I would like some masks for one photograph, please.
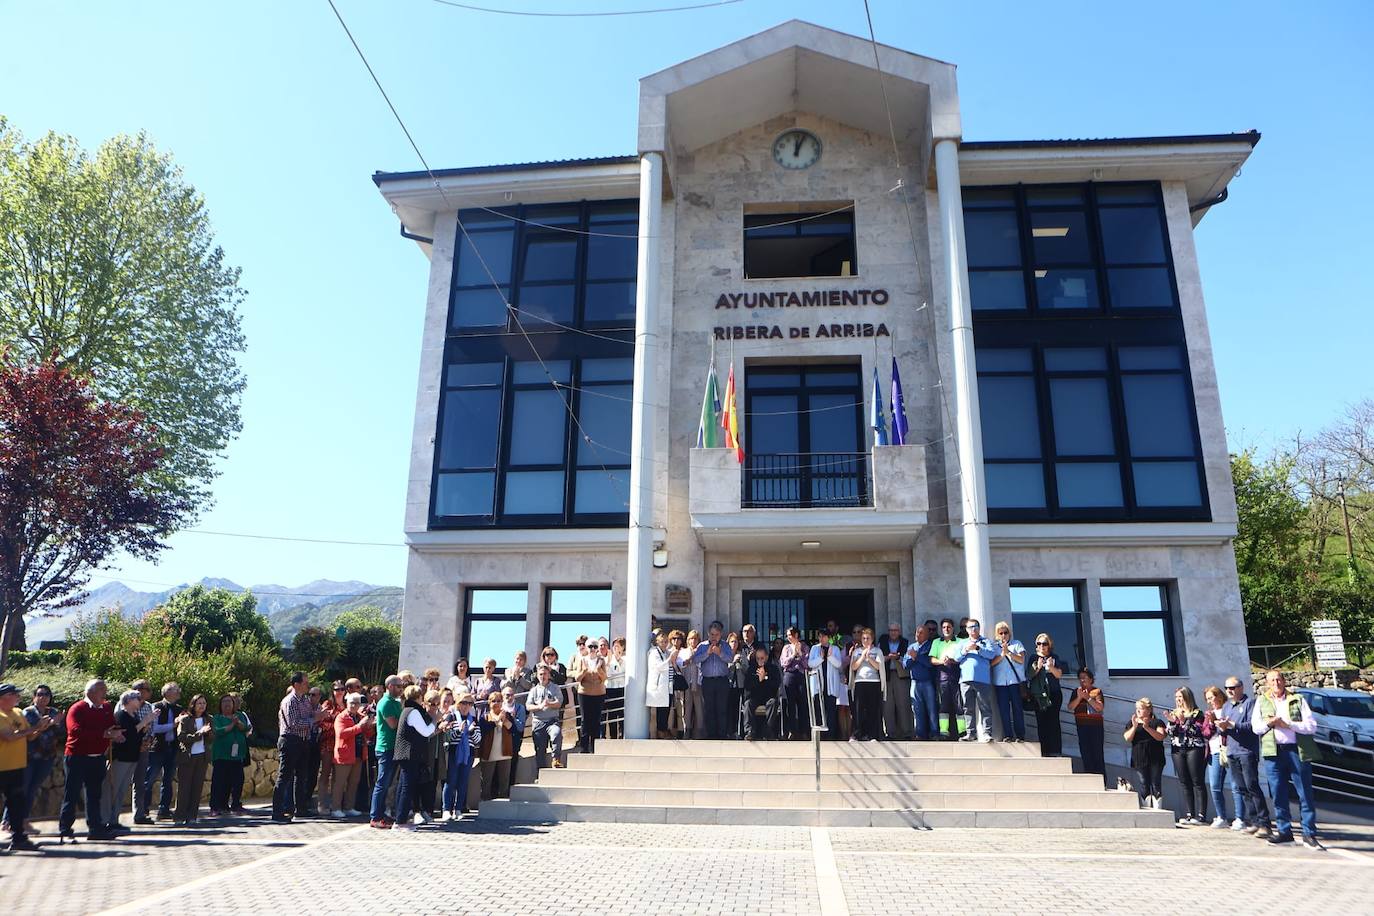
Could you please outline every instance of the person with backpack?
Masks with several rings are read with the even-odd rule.
[[[1267,842],[1277,845],[1294,842],[1289,804],[1289,783],[1298,795],[1304,846],[1318,850],[1325,848],[1318,840],[1311,763],[1318,756],[1313,735],[1317,727],[1310,708],[1301,695],[1288,692],[1285,676],[1281,671],[1272,670],[1267,673],[1267,690],[1256,698],[1251,721],[1252,729],[1260,738],[1261,751],[1274,808],[1276,832]]]

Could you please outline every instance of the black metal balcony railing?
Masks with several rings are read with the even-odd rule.
[[[853,453],[797,453],[747,454],[742,475],[741,508],[826,508],[867,507],[873,505],[868,452]]]

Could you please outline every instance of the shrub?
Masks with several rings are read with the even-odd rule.
[[[62,664],[64,659],[64,650],[49,649],[48,650],[18,651],[12,651],[8,657],[7,671],[13,671],[19,669],[36,666],[58,666]]]
[[[396,622],[386,619],[380,609],[370,605],[341,613],[334,623],[346,630],[341,653],[336,667],[349,675],[358,677],[366,683],[379,683],[384,676],[396,671],[399,661],[400,627]]]
[[[249,592],[232,592],[221,588],[207,589],[201,584],[176,593],[144,617],[144,625],[157,625],[178,636],[187,648],[208,652],[219,650],[240,638],[255,637],[258,641],[269,644],[274,643],[268,619],[256,611],[257,599]]]
[[[21,690],[21,707],[31,703],[33,690],[38,684],[46,684],[53,690],[53,707],[64,710],[73,703],[83,698],[85,685],[93,677],[89,673],[67,665],[32,665],[12,673],[12,682]],[[117,701],[119,694],[128,689],[128,683],[117,679],[107,678],[108,692],[113,701]]]
[[[274,642],[265,644],[254,638],[236,640],[218,654],[224,658],[229,668],[246,683],[242,693],[246,711],[254,726],[254,737],[263,738],[277,735],[277,712],[280,701],[289,687],[290,674],[296,669],[279,652]],[[313,681],[320,679],[322,674],[307,668],[307,672]]]
[[[300,630],[293,639],[292,660],[303,668],[328,669],[335,660],[341,655],[343,647],[339,637],[332,631],[313,626],[309,626]]]

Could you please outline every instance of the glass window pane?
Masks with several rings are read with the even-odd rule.
[[[1032,379],[1021,377],[998,377],[980,376],[978,381],[984,454],[986,458],[1041,458],[1041,451],[1035,393]]]
[[[981,267],[1015,267],[1021,264],[1020,246],[1017,215],[1015,211],[990,211],[975,211],[965,214],[965,230],[968,266],[972,268]]]
[[[1026,308],[1026,297],[1023,272],[1019,269],[1009,270],[971,270],[969,275],[970,285],[971,308],[975,310],[1006,310],[1011,309],[1022,310]]]
[[[569,360],[545,360],[542,364],[536,360],[515,362],[513,370],[513,383],[517,385],[533,384],[550,385],[550,378],[558,382],[570,382],[571,364]]]
[[[459,211],[459,218],[465,228],[471,231],[475,229],[495,227],[507,228],[514,225],[513,218],[516,214],[513,208],[476,208]],[[461,229],[458,236],[462,235]]]
[[[859,382],[858,371],[852,368],[838,367],[806,368],[804,384],[811,388],[833,386],[857,386]]]
[[[633,238],[613,238],[602,236],[588,236],[588,243],[586,277],[590,280],[611,279],[634,279],[637,273],[637,240]]]
[[[1084,195],[1082,186],[1075,185],[1061,187],[1033,186],[1026,189],[1026,199],[1029,206],[1065,206],[1080,205],[1084,203]]]
[[[800,373],[796,371],[778,372],[764,372],[752,371],[747,374],[747,386],[751,388],[774,388],[781,387],[786,388],[799,387],[801,383]]]
[[[979,209],[991,207],[1015,207],[1014,191],[1011,189],[964,188],[961,195],[964,209]]]
[[[1110,296],[1114,308],[1130,309],[1135,308],[1173,308],[1175,304],[1167,266],[1155,268],[1115,268],[1107,271]]]
[[[458,267],[455,283],[456,287],[490,285],[494,276],[496,284],[504,285],[510,283],[513,240],[513,230],[489,232],[470,232],[465,236],[459,231],[458,248]]]
[[[1021,464],[987,463],[984,468],[989,508],[1045,508],[1043,465],[1037,462]]]
[[[438,475],[436,486],[435,511],[436,516],[490,516],[493,511],[495,473],[491,471],[471,473],[445,473]]]
[[[450,363],[447,368],[446,385],[451,388],[495,385],[501,385],[504,365],[500,362],[489,362],[487,363]]]
[[[1099,309],[1096,271],[1091,269],[1037,269],[1035,282],[1038,306],[1042,309]]]
[[[526,325],[548,321],[568,325],[572,322],[574,314],[576,286],[571,284],[542,286],[522,286],[520,291],[517,317],[522,324]]]
[[[1183,368],[1181,350],[1176,347],[1166,346],[1164,347],[1123,347],[1118,352],[1118,359],[1122,370],[1179,369]]]
[[[639,211],[639,200],[630,200],[594,203],[589,206],[591,223],[628,221],[637,223]],[[633,226],[630,230],[616,230],[619,231],[630,231],[633,235]]]
[[[581,363],[581,379],[584,383],[598,381],[630,381],[633,377],[633,358],[599,358],[597,359],[583,359]]]
[[[1106,353],[1102,348],[1050,348],[1043,351],[1047,371],[1106,371]]]
[[[566,405],[560,392],[550,389],[540,390],[520,390],[513,392],[514,405],[511,430],[509,464],[514,465],[563,464],[566,441]]]
[[[498,289],[489,287],[467,290],[458,290],[454,291],[453,326],[457,328],[504,327],[507,323],[508,311],[506,303],[509,293],[509,288]]]
[[[528,608],[527,602],[528,590],[523,588],[476,588],[469,591],[469,611],[473,614],[513,614],[526,615]],[[480,662],[475,665],[480,668]]]
[[[749,399],[749,413],[746,418],[746,434],[750,451],[760,454],[794,453],[800,451],[799,432],[799,416],[797,412],[797,397],[792,395],[756,396]]]
[[[1105,456],[1115,454],[1111,415],[1106,382],[1104,378],[1057,378],[1049,381],[1055,437],[1056,453],[1062,456]]]
[[[575,204],[569,205],[550,205],[527,207],[525,214],[525,219],[533,223],[565,227],[576,227],[580,220],[579,207]]]
[[[1093,259],[1091,245],[1088,235],[1086,214],[1082,211],[1032,211],[1030,215],[1032,242],[1036,267],[1050,265],[1091,263]]]
[[[810,452],[815,453],[853,453],[861,450],[859,439],[859,418],[862,412],[862,405],[853,394],[810,395],[808,419],[810,439]]]
[[[1151,183],[1137,184],[1115,183],[1108,183],[1095,185],[1095,191],[1098,202],[1102,204],[1126,203],[1158,204],[1158,185]]]
[[[502,660],[512,658],[516,651],[526,648],[526,620],[490,620],[470,619],[468,642],[466,653],[471,668],[480,671],[486,658],[497,659],[498,668],[505,664]]]
[[[610,635],[610,619],[607,615],[604,620],[565,620],[551,619],[547,622],[548,640],[547,644],[558,650],[558,661],[566,666],[576,655],[576,641],[579,636],[598,638],[603,635]]]
[[[1033,653],[1035,637],[1042,632],[1048,634],[1053,642],[1053,651],[1063,668],[1066,682],[1072,683],[1076,669],[1086,663],[1080,634],[1081,628],[1076,591],[1072,586],[1053,585],[1049,586],[1011,586],[1012,625],[1014,635]]]
[[[451,391],[445,394],[439,465],[443,469],[474,468],[490,468],[496,465],[501,392],[495,388]]]
[[[612,604],[612,590],[608,588],[558,588],[549,590],[549,612],[552,616],[575,614],[604,614],[609,620]]]
[[[1055,466],[1060,506],[1066,508],[1119,507],[1123,505],[1119,465],[1115,463],[1060,463]]]
[[[1202,503],[1198,469],[1196,462],[1137,462],[1132,465],[1137,505],[1144,507],[1197,507]]]
[[[581,431],[585,437],[579,436],[577,448],[577,462],[579,466],[625,465],[630,462],[630,442],[632,411],[632,387],[628,385],[598,385],[586,388],[580,393],[579,420]]]
[[[1109,670],[1113,671],[1130,670],[1148,670],[1167,671],[1169,667],[1165,620],[1159,618],[1147,619],[1137,619],[1105,618],[1103,622]]]
[[[1191,407],[1183,377],[1175,374],[1159,375],[1126,375],[1121,377],[1131,455],[1135,457],[1191,457],[1195,456]]]
[[[1102,608],[1104,613],[1143,612],[1160,612],[1164,610],[1163,588],[1157,584],[1144,585],[1101,585]]]
[[[581,470],[577,472],[575,485],[574,512],[580,514],[623,514],[628,512],[628,470],[604,471],[598,468],[594,470]]]
[[[591,323],[617,322],[632,325],[634,321],[636,310],[636,284],[632,282],[615,283],[600,282],[587,284],[585,288],[584,321]]]
[[[505,479],[503,511],[505,515],[561,515],[564,510],[564,471],[537,471],[533,472],[508,472]]]
[[[1165,261],[1165,248],[1160,213],[1156,207],[1100,208],[1099,215],[1105,261],[1111,264],[1140,264],[1161,263]]]
[[[574,279],[577,248],[576,238],[562,235],[554,236],[537,235],[526,237],[524,258],[521,279],[525,281],[546,281],[569,280]]]
[[[975,359],[978,372],[1032,372],[1031,350],[1026,349],[977,348]]]

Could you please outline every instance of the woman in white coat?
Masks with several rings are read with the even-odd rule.
[[[824,720],[827,727],[826,737],[830,740],[840,740],[841,733],[836,706],[842,697],[847,706],[848,700],[846,677],[847,655],[836,637],[833,644],[829,635],[822,632],[809,654],[808,667],[811,671],[824,670],[823,698]]]
[[[655,644],[648,650],[646,672],[646,705],[655,711],[655,738],[667,738],[672,736],[667,727],[672,694],[672,654],[667,633],[662,629],[654,630]]]

